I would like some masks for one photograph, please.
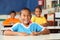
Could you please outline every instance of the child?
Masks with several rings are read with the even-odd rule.
[[[47,26],[47,19],[46,21],[45,17],[41,16],[42,10],[40,7],[41,6],[37,6],[35,9],[35,13],[34,11],[35,15],[36,16],[33,16],[31,20],[32,22],[36,22],[38,24],[43,26]]]
[[[20,19],[20,12],[16,12],[16,14],[15,18]]]
[[[12,26],[11,30],[8,30],[3,33],[6,35],[18,35],[22,36],[33,35],[46,34],[50,33],[49,32],[48,29],[44,28],[41,26],[35,23],[30,23],[31,15],[31,11],[27,8],[25,8],[21,10],[20,19],[21,17],[21,23],[18,23]]]
[[[14,11],[10,12],[9,16],[10,14],[10,18],[6,19],[3,23],[4,26],[7,26],[12,25],[18,22],[20,22],[20,20],[15,18],[16,14],[16,13],[17,12]]]

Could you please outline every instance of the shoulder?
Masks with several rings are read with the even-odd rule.
[[[34,22],[30,25],[32,25],[38,27],[39,26],[40,27],[44,27]]]
[[[36,18],[36,16],[32,16],[32,18],[30,19],[35,20]]]
[[[14,26],[19,26],[21,24],[19,22],[13,25]]]
[[[30,24],[35,26],[38,25],[37,23],[33,22]]]
[[[32,16],[32,18],[36,18],[36,16]]]
[[[10,21],[12,19],[9,18],[5,19],[4,23],[6,21]]]

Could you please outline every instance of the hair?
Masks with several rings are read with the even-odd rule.
[[[14,13],[16,16],[16,12],[14,11],[12,11],[8,14]]]
[[[42,9],[41,6],[36,6],[34,10],[34,12],[36,8],[40,9],[42,13]]]
[[[23,8],[21,11],[25,10],[29,11],[29,14],[31,14],[31,12],[29,8]],[[20,15],[22,14],[20,11]]]

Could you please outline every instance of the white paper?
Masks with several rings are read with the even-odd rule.
[[[53,22],[54,18],[54,14],[50,14],[52,15],[47,15],[47,20],[50,21],[52,20]]]
[[[56,12],[55,15],[56,18],[60,18],[60,12]]]

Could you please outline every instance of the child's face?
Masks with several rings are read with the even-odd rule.
[[[39,17],[41,14],[41,10],[38,8],[36,8],[35,11],[35,15]]]
[[[31,16],[31,15],[28,10],[22,10],[21,13],[20,18],[21,16],[21,19],[24,24],[28,24],[30,22]]]
[[[12,13],[10,14],[11,18],[15,18],[15,13]]]

